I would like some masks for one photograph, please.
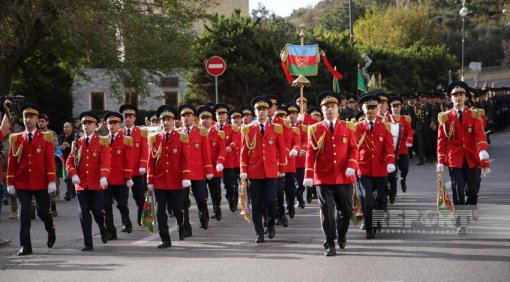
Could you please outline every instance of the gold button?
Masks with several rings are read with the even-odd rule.
[[[30,172],[31,172],[31,169],[27,170]]]
[[[31,155],[32,154],[28,154],[29,158]]]

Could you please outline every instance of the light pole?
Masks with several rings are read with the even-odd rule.
[[[459,12],[460,17],[461,15],[462,23],[462,27],[461,34],[462,32],[461,57],[461,81],[464,81],[464,52],[465,32],[465,17],[469,12],[469,11],[465,5],[465,0],[463,0],[461,9]]]

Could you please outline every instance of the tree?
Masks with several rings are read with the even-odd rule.
[[[150,76],[145,74],[144,70],[171,72],[177,67],[186,67],[190,56],[189,49],[194,35],[189,31],[196,19],[206,17],[205,10],[213,0],[167,0],[151,1],[129,0],[41,0],[19,1],[2,1],[0,8],[0,95],[5,95],[9,93],[12,77],[28,57],[42,47],[43,42],[48,40],[59,46],[57,52],[70,67],[77,69],[81,67],[101,67],[109,69],[114,79],[114,89],[119,94],[127,87],[143,94],[147,94],[146,82]]]

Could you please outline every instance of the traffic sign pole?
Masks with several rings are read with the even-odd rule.
[[[218,104],[218,99],[219,101],[218,96],[218,76],[215,76],[215,96],[216,104]]]
[[[205,67],[206,67],[206,71],[211,75],[215,77],[215,98],[217,104],[219,99],[218,94],[218,76],[222,75],[226,68],[226,64],[222,57],[217,56],[213,56],[207,60]]]

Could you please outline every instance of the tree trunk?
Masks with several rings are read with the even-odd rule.
[[[4,65],[0,65],[0,96],[4,96],[8,95],[10,89],[12,78],[12,77],[14,73],[8,69],[8,67]]]

